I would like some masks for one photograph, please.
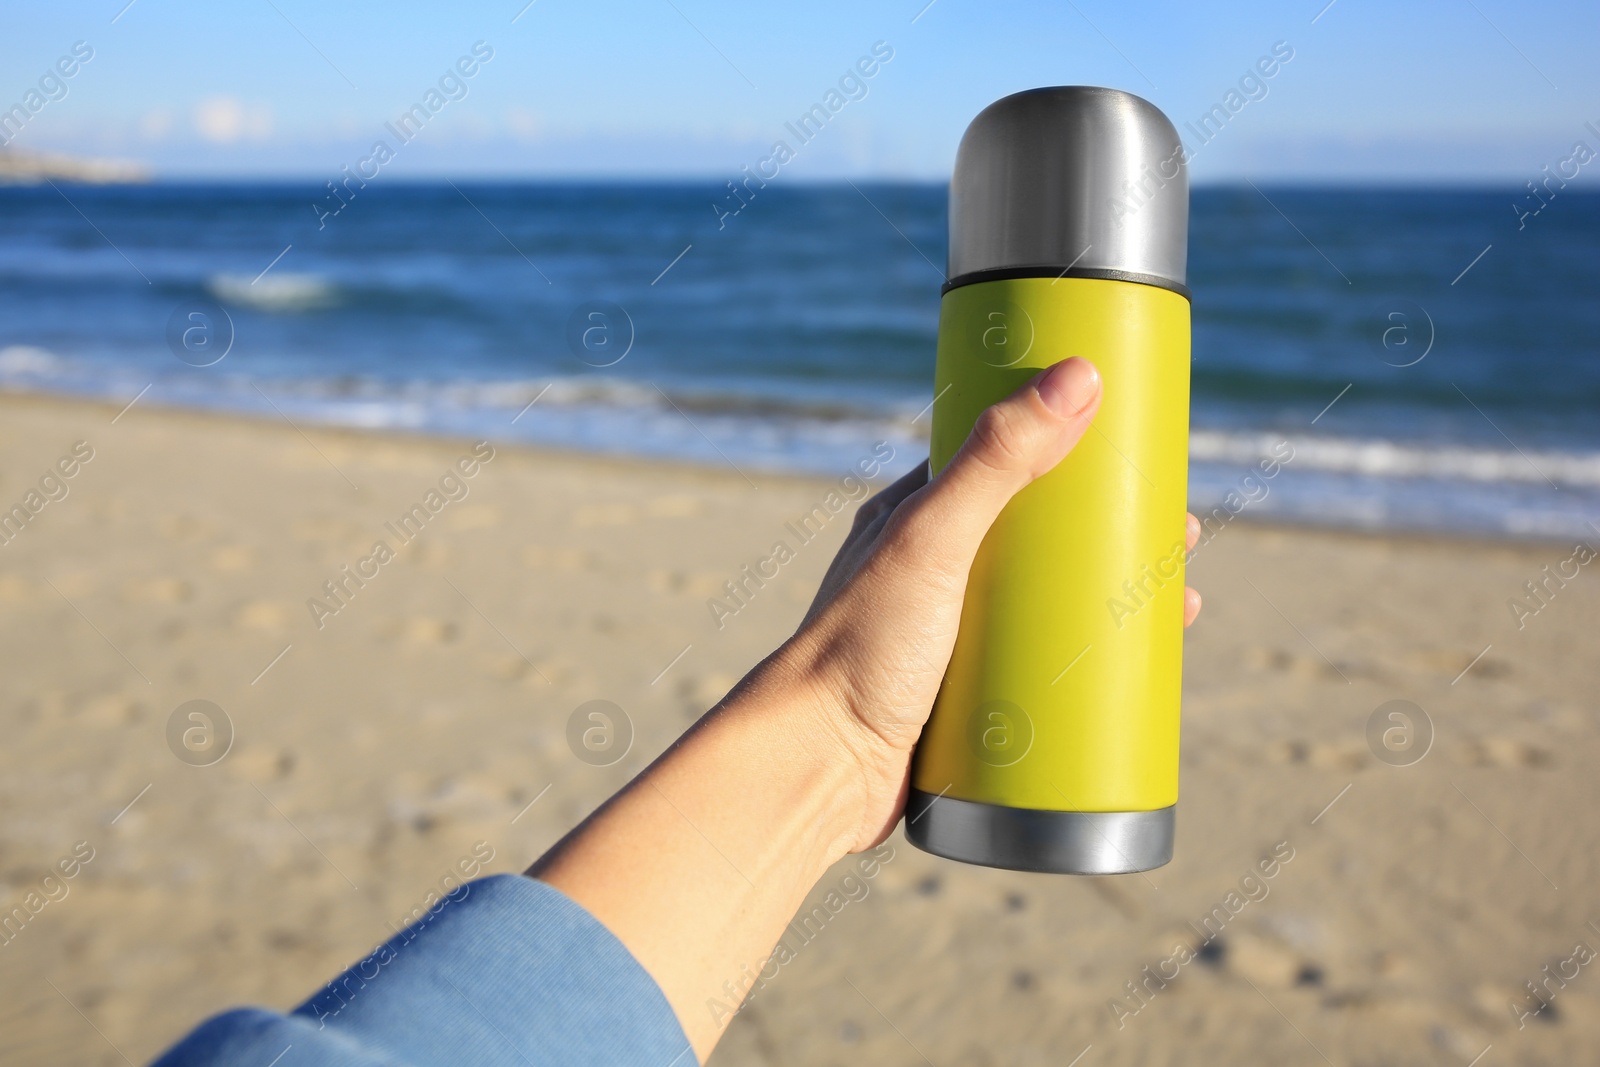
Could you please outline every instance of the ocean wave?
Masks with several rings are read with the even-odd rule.
[[[206,289],[220,301],[271,313],[290,314],[330,307],[338,303],[338,292],[333,283],[318,275],[286,272],[254,277],[224,273],[216,274],[207,279]]]
[[[0,383],[22,391],[51,390],[125,401],[149,388],[149,403],[246,412],[377,431],[470,436],[583,452],[659,457],[736,469],[747,476],[761,470],[828,475],[847,467],[876,441],[889,441],[896,452],[894,475],[920,461],[927,450],[926,397],[914,393],[841,395],[815,383],[630,379],[598,375],[434,380],[357,374],[305,376],[169,373],[108,372],[94,360],[27,345],[0,346]],[[1436,439],[1399,440],[1351,435],[1312,435],[1262,426],[1230,428],[1201,425],[1190,436],[1189,498],[1192,506],[1208,507],[1238,486],[1240,477],[1264,457],[1283,459],[1286,440],[1294,451],[1256,511],[1277,520],[1343,527],[1465,531],[1535,539],[1589,536],[1591,516],[1600,512],[1600,451],[1498,448]]]
[[[545,407],[598,407],[622,410],[666,410],[705,416],[820,424],[870,421],[909,425],[924,408],[915,396],[840,398],[836,389],[808,387],[795,383],[737,383],[725,387],[669,380],[656,381],[608,377],[574,376],[522,379],[435,381],[430,380],[386,381],[366,375],[281,380],[276,387],[288,394],[304,398],[381,403],[386,399],[407,407],[421,402],[458,409],[503,408],[515,411],[534,401]]]
[[[1294,449],[1293,467],[1385,478],[1422,478],[1452,481],[1530,483],[1584,487],[1600,486],[1600,453],[1510,449],[1501,450],[1453,445],[1426,445],[1382,439],[1295,436],[1271,432],[1238,432],[1194,430],[1189,441],[1191,461],[1248,464],[1273,453],[1274,446],[1286,440]]]
[[[329,421],[367,428],[423,429],[442,419],[456,425],[474,420],[523,422],[537,411],[565,411],[568,416],[603,421],[624,438],[637,420],[666,415],[690,426],[717,426],[726,440],[777,435],[803,450],[805,440],[880,433],[926,448],[929,422],[921,397],[911,394],[840,396],[837,390],[800,383],[659,381],[587,375],[473,380],[385,379],[363,374],[288,378],[253,378],[224,374],[205,384],[181,378],[158,390],[192,405],[229,407],[254,400],[253,380],[280,400],[322,413]],[[1600,487],[1600,452],[1510,447],[1499,449],[1449,442],[1407,441],[1388,438],[1304,434],[1267,429],[1223,429],[1204,427],[1190,431],[1189,458],[1196,465],[1250,467],[1287,441],[1293,450],[1293,469],[1372,479],[1595,490]],[[40,346],[0,346],[0,379],[93,392],[99,375]],[[269,290],[267,299],[288,307],[292,287]],[[313,288],[296,297],[305,307]]]
[[[706,419],[756,432],[774,431],[803,437],[809,433],[831,434],[842,428],[877,427],[902,439],[927,441],[928,421],[916,398],[843,398],[791,388],[785,392],[711,388],[702,384],[578,376],[519,380],[394,383],[363,378],[307,379],[285,384],[287,393],[309,400],[341,401],[364,408],[363,425],[381,425],[386,407],[392,409],[392,425],[414,425],[420,410],[448,407],[457,411],[567,409],[634,417],[662,412],[693,420]],[[1449,443],[1406,442],[1383,438],[1296,435],[1266,430],[1201,429],[1190,432],[1190,458],[1194,463],[1251,465],[1286,440],[1294,448],[1293,468],[1373,478],[1600,488],[1600,452],[1488,448]]]
[[[65,366],[61,360],[47,349],[29,345],[11,345],[0,348],[0,376],[39,376],[59,373]]]

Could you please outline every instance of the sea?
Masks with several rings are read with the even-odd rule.
[[[271,420],[474,438],[584,452],[665,458],[736,469],[755,484],[768,471],[842,475],[887,440],[904,470],[924,457],[946,234],[946,189],[937,183],[772,184],[740,199],[722,183],[374,182],[336,192],[317,182],[0,187],[0,389],[232,412]],[[1566,190],[1536,200],[1519,188],[1319,188],[1246,184],[1193,191],[1190,252],[1193,334],[1190,506],[1322,526],[1572,541],[1600,536],[1600,194]],[[1293,455],[1267,479],[1258,460]]]

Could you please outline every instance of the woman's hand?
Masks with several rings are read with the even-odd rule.
[[[1083,436],[1099,407],[1102,381],[1090,361],[1073,357],[1042,372],[1010,397],[986,411],[957,455],[931,483],[925,463],[863,504],[798,633],[775,655],[773,665],[808,676],[837,714],[844,746],[860,767],[863,789],[853,851],[870,848],[891,833],[906,800],[910,755],[928,717],[953,650],[968,574],[982,539],[1006,503],[1032,480],[1054,468]],[[1201,607],[1199,593],[1185,589],[1185,625],[1191,624]],[[1187,524],[1188,547],[1195,545],[1200,526],[1191,514]]]
[[[559,888],[607,926],[653,976],[675,1011],[698,1058],[708,1055],[742,998],[771,970],[772,948],[817,881],[843,855],[873,846],[891,832],[905,803],[910,757],[952,654],[968,574],[983,537],[1012,495],[1060,462],[1087,430],[1100,402],[1101,380],[1089,361],[1075,358],[1046,370],[982,416],[966,445],[930,483],[925,466],[866,502],[799,630],[650,766],[541,858],[527,873]],[[1186,623],[1199,611],[1199,597],[1186,589]],[[1189,517],[1189,544],[1193,546],[1199,526]]]

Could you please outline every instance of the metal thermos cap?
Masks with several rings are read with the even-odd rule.
[[[950,235],[947,288],[995,277],[1048,276],[1110,277],[1159,285],[1186,294],[1188,187],[1185,152],[1174,126],[1156,106],[1132,94],[1107,88],[1070,86],[1033,89],[1003,98],[983,110],[969,126],[959,146],[950,189]]]

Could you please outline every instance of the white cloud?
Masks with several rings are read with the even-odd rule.
[[[203,100],[194,110],[194,127],[204,139],[218,143],[229,143],[243,139],[264,140],[271,134],[273,127],[272,111],[265,105],[247,105],[230,96],[218,96]]]
[[[516,107],[506,110],[505,123],[512,136],[519,141],[532,142],[538,140],[543,130],[544,125],[538,114],[525,108]]]

